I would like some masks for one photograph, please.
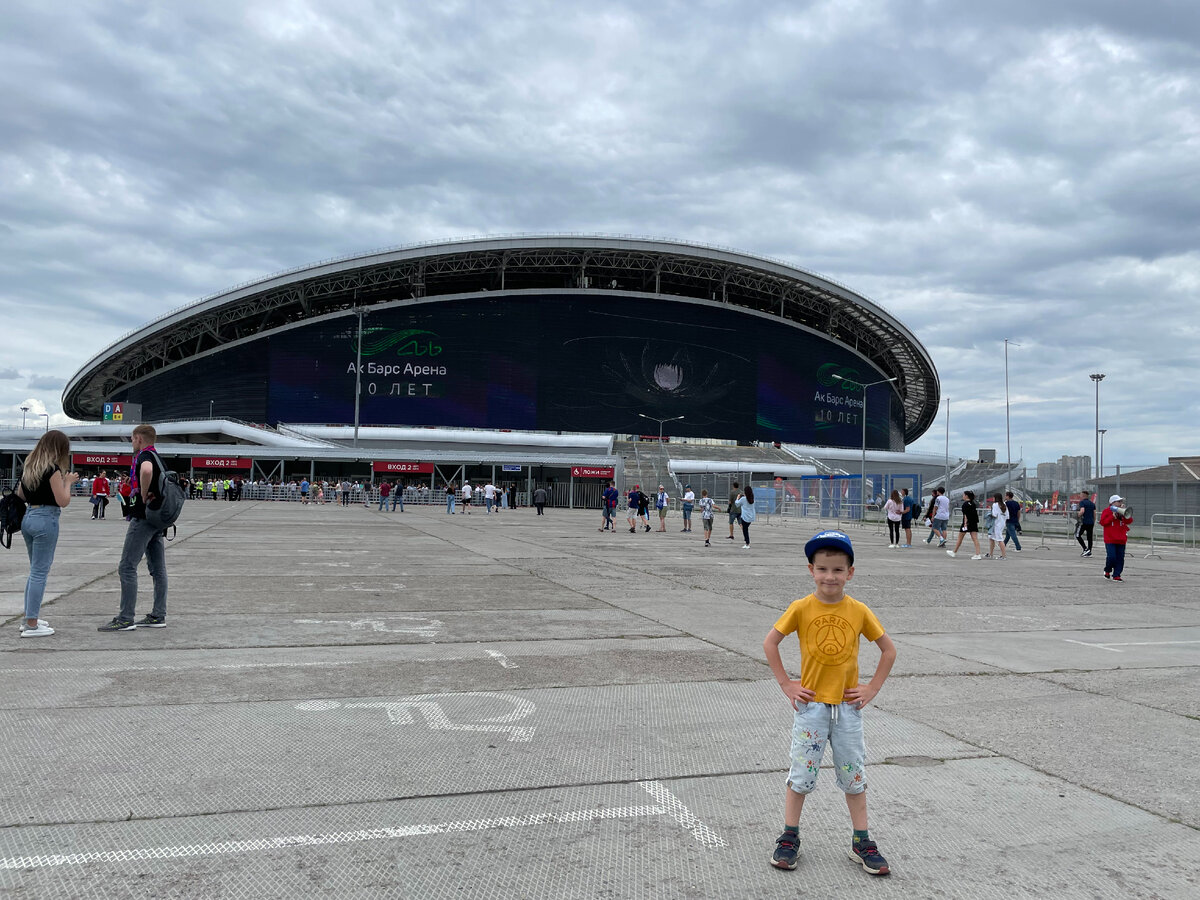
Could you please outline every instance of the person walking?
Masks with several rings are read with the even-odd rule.
[[[603,514],[603,521],[600,531],[608,531],[615,534],[615,515],[619,499],[619,493],[615,487],[614,482],[608,480],[601,499]]]
[[[900,547],[900,534],[904,508],[901,493],[894,489],[884,506],[889,533],[889,549],[894,549]]]
[[[163,469],[155,448],[156,432],[152,425],[139,424],[132,431],[133,457],[130,476],[133,485],[128,527],[118,568],[120,583],[120,611],[110,622],[97,628],[102,632],[132,631],[140,627],[165,628],[168,582],[165,561],[165,531],[155,529],[145,518],[147,507],[161,497]],[[153,610],[140,621],[134,621],[138,587],[137,567],[144,555],[154,585]]]
[[[668,509],[669,501],[669,497],[663,485],[659,484],[655,502],[660,523],[659,532],[666,532],[665,521]]]
[[[708,494],[707,489],[702,489],[699,504],[700,505],[703,531],[705,540],[704,544],[705,548],[710,546],[714,517],[714,501]]]
[[[1006,522],[1006,534],[1004,542],[1006,546],[1011,538],[1016,553],[1022,551],[1018,535],[1021,530],[1020,521],[1021,508],[1019,503],[1015,500],[1013,492],[1009,491],[1005,493],[1005,500],[1004,504],[1008,513],[1008,518]]]
[[[750,546],[749,528],[756,518],[754,491],[749,484],[736,502],[744,540],[743,549],[749,550]]]
[[[684,494],[681,509],[683,518],[684,528],[680,530],[684,533],[692,533],[691,518],[695,503],[695,495],[691,488],[690,484],[684,485]]]
[[[644,532],[648,533],[652,530],[649,521],[648,509],[650,501],[649,495],[639,489],[638,494],[637,516],[639,521],[644,526]]]
[[[544,515],[544,509],[548,501],[548,493],[543,486],[539,486],[534,490],[532,499],[537,511],[538,516]]]
[[[989,529],[989,551],[984,558],[995,559],[1006,559],[1004,540],[1008,512],[1000,492],[993,495],[988,517],[990,521],[988,525]],[[999,555],[995,556],[998,550]]]
[[[1101,514],[1100,523],[1103,528],[1103,537],[1106,553],[1104,576],[1116,582],[1122,582],[1128,533],[1133,521],[1132,512],[1124,506],[1124,498],[1114,493],[1109,499],[1109,504]]]
[[[924,523],[929,529],[929,533],[924,542],[929,545],[936,534],[934,523],[934,516],[936,512],[938,492],[934,489],[927,507],[924,514]]]
[[[91,483],[91,502],[93,506],[91,518],[94,520],[103,519],[106,507],[109,502],[109,495],[110,487],[105,471],[101,471]]]
[[[379,490],[379,498],[378,511],[387,511],[389,499],[392,489],[391,483],[385,480],[380,483]]]
[[[473,489],[468,481],[465,481],[461,488],[461,500],[465,514],[470,515],[471,511],[470,509],[473,496]]]
[[[982,559],[981,550],[978,535],[978,508],[975,502],[974,491],[964,491],[961,509],[963,517],[962,525],[954,549],[945,551],[951,558],[955,557],[963,542],[964,537],[969,534],[974,544],[975,554],[971,557],[974,561]]]
[[[944,487],[939,486],[936,490],[936,505],[933,520],[934,531],[939,535],[938,547],[945,547],[948,537],[947,531],[950,517],[950,503]]]
[[[901,526],[905,534],[905,543],[901,546],[904,548],[911,548],[912,521],[919,511],[919,506],[916,500],[910,496],[909,488],[903,488],[901,492],[902,494],[903,513],[902,515]]]
[[[731,485],[727,510],[729,526],[729,531],[728,540],[734,540],[735,523],[739,522],[739,513],[736,505],[738,499],[741,495],[738,482],[734,481]]]
[[[1096,507],[1089,494],[1085,494],[1078,504],[1076,513],[1078,522],[1075,538],[1081,547],[1081,557],[1091,557],[1093,548],[1093,535]]]
[[[40,611],[59,536],[61,511],[70,504],[72,487],[79,479],[78,474],[70,471],[70,443],[66,434],[58,430],[44,432],[26,458],[16,493],[26,504],[26,511],[21,522],[21,532],[27,551],[30,566],[24,593],[24,617],[20,631],[20,638],[51,636],[55,632],[48,622],[40,618]]]

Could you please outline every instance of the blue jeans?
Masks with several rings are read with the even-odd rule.
[[[1010,520],[1006,524],[1006,536],[1004,542],[1006,545],[1011,539],[1016,550],[1020,551],[1022,549],[1018,538],[1017,523]]]
[[[161,531],[156,530],[143,519],[132,519],[129,523],[118,568],[121,591],[119,618],[126,621],[134,621],[138,587],[137,566],[145,555],[148,569],[154,583],[154,598],[151,615],[165,619],[168,581],[165,563],[165,539]]]
[[[392,494],[391,508],[394,512],[398,504],[401,511],[404,511],[404,507],[403,492],[397,491]]]
[[[485,500],[486,510],[489,515],[492,510],[494,500],[493,498],[486,498]]]
[[[454,514],[455,508],[456,497],[452,494],[447,494],[447,508],[446,510],[448,514]]]
[[[383,511],[386,509],[388,502],[388,497],[381,494],[378,507],[379,511]]]
[[[1121,576],[1124,567],[1126,546],[1125,544],[1106,543],[1105,546],[1106,553],[1105,572],[1110,573],[1114,576]]]
[[[30,564],[30,571],[24,593],[24,612],[26,619],[34,620],[39,616],[49,572],[52,564],[59,534],[61,509],[55,506],[41,506],[27,509],[21,524],[21,533],[27,548]]]

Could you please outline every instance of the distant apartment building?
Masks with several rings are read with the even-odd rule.
[[[1047,493],[1055,491],[1072,492],[1081,490],[1092,476],[1091,456],[1084,456],[1063,456],[1056,462],[1038,463],[1036,469],[1037,478],[1027,480],[1027,486],[1030,491]]]

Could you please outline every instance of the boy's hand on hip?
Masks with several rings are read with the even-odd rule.
[[[793,709],[798,709],[797,703],[807,704],[815,698],[815,691],[814,691],[803,686],[800,681],[790,680],[780,685],[782,690],[791,703]]]
[[[862,709],[878,695],[878,689],[874,688],[869,684],[861,684],[854,688],[846,689],[843,696],[844,701],[851,703],[858,709]]]

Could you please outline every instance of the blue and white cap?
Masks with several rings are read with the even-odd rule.
[[[845,552],[848,556],[850,565],[854,564],[854,552],[851,540],[845,533],[837,530],[826,530],[817,534],[805,544],[805,554],[811,564],[815,552],[822,549],[830,549]]]

